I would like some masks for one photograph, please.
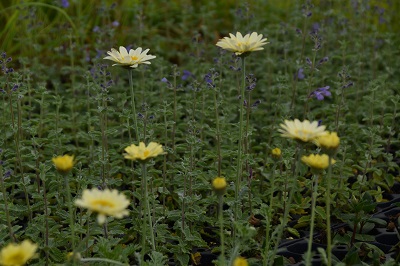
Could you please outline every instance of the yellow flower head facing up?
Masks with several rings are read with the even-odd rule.
[[[248,263],[246,259],[242,257],[238,257],[234,260],[233,265],[234,266],[248,266]]]
[[[74,156],[64,155],[62,156],[58,156],[54,158],[52,158],[52,160],[58,172],[63,173],[67,173],[73,168],[74,164]]]
[[[147,147],[144,143],[145,142],[140,142],[138,147],[134,144],[131,145],[125,148],[125,152],[124,157],[125,159],[134,160],[138,160],[145,161],[153,157],[157,157],[158,155],[165,154],[163,149],[161,145],[155,142],[150,142]]]
[[[263,35],[255,32],[248,34],[247,33],[244,37],[240,32],[236,32],[236,36],[229,32],[230,37],[225,37],[217,42],[216,46],[220,47],[223,49],[233,52],[237,55],[242,55],[242,54],[256,51],[263,50],[263,46],[268,43],[266,38],[263,39]]]
[[[301,161],[302,159],[302,162],[314,169],[317,170],[323,170],[329,167],[329,156],[325,154],[320,155],[318,154],[312,154],[307,156],[302,156]],[[333,165],[336,161],[333,159],[331,159],[331,164]]]
[[[29,240],[24,240],[23,242],[19,244],[11,243],[9,244],[5,247],[1,249],[0,254],[0,265],[5,266],[21,266],[26,264],[28,260],[29,260],[34,257],[35,254],[38,247],[38,245],[33,243]]]
[[[301,123],[297,118],[293,121],[285,120],[284,124],[280,124],[281,128],[277,130],[281,133],[281,136],[297,140],[303,142],[307,142],[315,140],[316,138],[326,134],[325,126],[319,126],[317,121],[312,122],[305,120]]]
[[[280,158],[282,153],[280,148],[276,148],[272,149],[271,153],[273,157],[277,159]]]
[[[315,141],[314,141],[316,145],[326,150],[336,150],[338,147],[340,143],[340,138],[338,137],[336,132],[326,132],[328,133],[315,139]]]
[[[114,66],[116,65],[124,67],[137,68],[139,64],[151,64],[150,60],[156,58],[156,56],[147,54],[150,49],[143,50],[140,46],[136,50],[131,49],[130,48],[129,53],[126,48],[122,46],[120,46],[118,51],[112,47],[110,52],[109,50],[107,53],[109,56],[104,57],[103,59],[111,60],[117,63],[112,65]]]
[[[224,193],[227,186],[227,183],[225,178],[223,177],[217,177],[213,179],[212,183],[213,189],[214,189],[216,193],[220,193],[222,194]]]
[[[97,220],[101,226],[106,220],[106,216],[111,216],[117,218],[121,218],[130,214],[126,208],[131,204],[124,194],[119,193],[117,190],[112,190],[106,189],[102,191],[96,188],[89,190],[87,189],[83,191],[82,198],[75,201],[75,205],[85,208],[98,213]]]

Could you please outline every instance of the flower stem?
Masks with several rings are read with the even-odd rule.
[[[221,251],[220,258],[220,265],[225,265],[225,251],[224,238],[224,234],[223,215],[223,195],[218,195],[219,201],[219,213],[218,211],[219,216],[220,234],[220,247]]]
[[[152,223],[152,219],[150,210],[150,206],[149,202],[148,193],[147,170],[146,163],[142,163],[142,178],[143,178],[145,182],[144,187],[144,200],[143,198],[145,205],[145,212],[147,216],[148,220],[148,225],[149,225],[151,241],[152,251],[154,251],[156,250],[155,245],[154,233]],[[144,231],[143,233],[145,234],[146,232]]]
[[[50,264],[49,263],[49,226],[48,221],[49,217],[48,212],[48,205],[46,187],[46,178],[45,165],[41,163],[40,168],[40,178],[42,181],[43,194],[44,208],[45,229],[44,240],[45,247],[46,265]]]
[[[314,180],[315,178],[314,185],[312,196],[311,216],[310,227],[310,231],[309,238],[308,247],[306,255],[306,266],[310,266],[311,264],[311,259],[313,238],[314,228],[315,212],[317,196],[318,192],[318,175],[314,175]]]
[[[241,183],[242,173],[242,148],[243,142],[242,138],[243,132],[243,121],[244,105],[243,107],[245,84],[245,58],[243,57],[241,58],[242,62],[242,77],[241,96],[239,102],[239,113],[240,117],[239,124],[239,134],[238,145],[237,166],[237,173],[235,185],[235,206],[234,219],[236,222],[238,218],[239,200],[239,191]]]
[[[104,262],[113,264],[115,265],[126,266],[129,264],[122,263],[114,260],[103,258],[82,258],[81,257],[80,262]]]
[[[330,155],[329,158],[329,162],[327,179],[326,186],[326,212],[327,222],[326,220],[327,226],[327,247],[326,251],[328,258],[328,262],[327,266],[331,266],[332,264],[332,256],[331,252],[332,248],[331,241],[331,223],[330,216],[331,218],[330,212],[331,188],[332,167],[332,160],[333,160]]]
[[[5,186],[4,180],[3,171],[2,165],[0,165],[0,175],[1,187],[3,196],[4,204],[4,208],[6,216],[7,224],[9,231],[10,239],[14,242],[16,242],[16,237],[15,239],[14,233],[12,227],[9,211],[8,206],[7,196]]]
[[[262,265],[267,266],[267,261],[268,255],[270,247],[270,234],[271,224],[273,212],[273,207],[274,209],[273,203],[275,187],[275,180],[274,175],[276,168],[277,164],[275,160],[273,167],[270,180],[271,180],[270,185],[271,186],[270,190],[271,192],[269,204],[268,213],[266,224],[266,231],[265,246],[264,261],[263,259],[264,264]]]
[[[74,259],[75,257],[75,240],[74,219],[74,215],[72,207],[71,193],[70,192],[68,173],[63,175],[64,176],[66,197],[67,201],[70,223],[71,233],[71,241],[73,256]]]
[[[270,265],[269,260],[275,258],[275,254],[277,253],[280,241],[287,223],[288,218],[291,205],[294,195],[297,191],[297,180],[300,173],[300,169],[301,159],[303,151],[303,144],[298,144],[295,158],[292,166],[293,182],[289,188],[286,186],[287,182],[287,177],[286,180],[285,189],[283,199],[284,203],[284,207],[282,221],[277,234],[276,234],[273,253],[267,257],[267,265]]]
[[[138,129],[137,121],[137,117],[135,103],[135,98],[133,84],[133,69],[129,69],[129,81],[131,92],[131,98],[132,104],[131,102],[132,108],[132,110],[133,114],[132,114],[135,126],[136,136],[138,142],[140,142],[140,137]]]
[[[217,140],[216,142],[217,148],[218,166],[218,172],[217,176],[221,176],[221,165],[222,161],[221,150],[221,138],[219,120],[219,115],[217,97],[217,93],[218,95],[217,89],[215,89],[214,96],[215,115],[216,119],[216,136]]]

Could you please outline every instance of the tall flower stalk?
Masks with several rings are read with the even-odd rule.
[[[311,264],[313,236],[314,232],[315,215],[315,211],[317,198],[318,192],[318,181],[319,177],[318,175],[314,175],[314,181],[312,195],[311,213],[310,224],[309,239],[307,248],[306,257],[306,262],[305,260],[306,266],[312,265]]]
[[[331,215],[330,213],[331,197],[331,187],[332,169],[332,165],[335,161],[334,158],[337,152],[340,142],[340,138],[338,137],[336,132],[328,132],[328,133],[320,137],[315,140],[315,144],[320,147],[321,147],[324,152],[329,155],[328,166],[328,172],[327,176],[325,200],[326,201],[327,231],[327,248],[326,252],[328,257],[328,266],[332,266],[332,244],[331,227],[331,223],[330,219]]]
[[[129,69],[129,81],[131,96],[132,113],[133,121],[134,119],[135,130],[136,140],[140,142],[140,134],[138,128],[137,117],[135,100],[135,96],[133,84],[133,69]]]
[[[308,156],[303,156],[301,159],[305,164],[311,167],[311,171],[314,175],[314,187],[312,195],[312,199],[310,231],[308,246],[306,256],[306,266],[310,266],[311,264],[312,251],[312,247],[314,228],[315,213],[316,203],[318,191],[318,179],[323,170],[331,166],[331,164],[336,163],[331,158],[331,157],[325,154],[320,155],[318,154],[312,154]],[[330,219],[328,215],[326,219]],[[329,225],[326,226],[330,226],[330,222]]]
[[[74,214],[72,206],[71,194],[70,190],[69,181],[69,174],[74,165],[74,156],[65,155],[63,156],[59,156],[52,159],[53,162],[58,172],[64,177],[65,191],[68,209],[69,215],[69,220],[71,232],[71,242],[73,255],[75,255],[75,229]]]
[[[1,191],[3,196],[4,204],[4,209],[6,217],[7,225],[9,232],[10,239],[14,242],[16,242],[16,238],[15,238],[11,222],[11,219],[9,211],[8,204],[7,193],[5,187],[2,164],[0,164],[0,173]]]
[[[134,121],[137,141],[140,141],[140,138],[137,123],[137,118],[135,104],[135,97],[134,93],[132,75],[133,75],[132,70],[137,67],[141,64],[152,64],[148,61],[157,57],[155,56],[147,54],[150,49],[143,50],[140,46],[136,50],[130,49],[128,53],[127,48],[120,46],[118,51],[113,48],[107,52],[108,56],[103,58],[104,59],[110,60],[114,62],[113,66],[120,66],[129,69],[129,82],[131,90],[132,112],[134,113],[132,114]]]
[[[149,184],[147,177],[147,171],[146,162],[144,161],[141,163],[142,167],[142,177],[144,181],[144,199],[143,199],[145,206],[145,213],[147,217],[150,234],[151,243],[152,251],[156,250],[154,234],[153,226],[152,221],[152,217],[150,207],[148,192],[148,188]],[[146,230],[142,233],[146,234]]]
[[[225,37],[217,42],[216,46],[218,46],[225,50],[227,50],[234,53],[241,58],[242,70],[242,85],[240,89],[239,112],[239,136],[238,143],[237,166],[237,171],[235,183],[235,197],[234,220],[237,221],[238,214],[239,210],[239,192],[241,185],[242,174],[243,138],[243,116],[244,110],[245,88],[246,77],[245,74],[245,59],[251,52],[263,50],[263,46],[267,44],[267,38],[263,38],[263,35],[253,32],[244,36],[238,31],[234,36],[231,32],[229,37]]]
[[[219,259],[220,265],[226,265],[225,260],[226,260],[225,255],[225,246],[224,233],[223,212],[223,199],[224,195],[227,185],[226,181],[224,177],[220,177],[218,176],[212,181],[212,185],[214,190],[218,197],[218,218],[220,230],[220,249],[221,251]]]
[[[130,160],[134,161],[138,160],[142,165],[142,187],[144,187],[144,193],[141,204],[144,209],[145,216],[147,216],[148,222],[144,221],[142,225],[142,232],[143,234],[142,239],[142,243],[141,258],[143,262],[146,248],[146,240],[147,226],[149,226],[150,230],[151,243],[152,251],[156,251],[156,246],[155,241],[154,232],[152,224],[152,218],[150,210],[150,205],[148,197],[148,188],[147,173],[146,162],[150,159],[159,155],[165,154],[162,145],[154,142],[150,142],[147,146],[141,141],[138,146],[133,144],[125,148],[124,158]]]

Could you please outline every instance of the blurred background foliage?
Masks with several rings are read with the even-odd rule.
[[[315,0],[311,1],[289,0],[251,0],[247,1],[229,0],[220,1],[164,0],[141,1],[137,0],[62,0],[30,1],[12,0],[10,1],[0,1],[0,22],[2,26],[0,33],[0,49],[14,56],[39,57],[42,62],[48,64],[63,64],[64,59],[56,57],[56,53],[67,53],[69,48],[75,47],[74,56],[77,60],[95,56],[99,57],[105,55],[105,51],[120,45],[152,47],[152,53],[156,52],[173,63],[182,64],[185,60],[181,52],[188,51],[194,40],[215,44],[219,38],[235,31],[258,31],[266,35],[270,29],[286,23],[287,28],[294,31],[299,26],[294,19],[297,12],[301,12],[302,6],[308,2],[314,6],[312,21],[317,22],[351,24],[365,33],[375,31],[379,34],[400,32],[400,25],[395,17],[400,13],[400,1],[390,0]],[[257,16],[257,24],[253,21]]]

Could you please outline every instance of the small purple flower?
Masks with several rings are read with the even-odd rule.
[[[250,107],[255,108],[261,103],[261,100],[256,100],[252,105],[252,106]]]
[[[113,21],[112,24],[113,27],[118,27],[120,25],[118,21]]]
[[[11,90],[15,92],[19,87],[19,85],[18,84],[14,84],[14,85]]]
[[[302,34],[302,30],[298,28],[295,29],[297,30],[295,30],[298,35],[301,35]]]
[[[172,83],[169,81],[167,81],[169,80],[165,77],[161,79],[161,82],[166,83],[168,88],[172,88]]]
[[[297,73],[297,79],[299,80],[303,80],[305,77],[304,73],[304,69],[302,68],[300,68]],[[296,76],[295,77],[296,79]]]
[[[326,57],[322,58],[320,61],[319,59],[318,65],[320,65],[328,61],[329,59],[329,57]]]
[[[92,31],[96,33],[100,32],[100,27],[99,26],[95,26]]]
[[[312,66],[312,62],[311,62],[310,58],[306,57],[306,63],[310,66]]]
[[[194,76],[191,72],[187,70],[183,70],[183,74],[181,78],[182,80],[186,80],[190,78],[190,77],[194,77]]]
[[[69,4],[68,0],[61,0],[61,6],[64,8],[68,8],[70,4]]]
[[[320,101],[324,99],[324,97],[332,96],[330,90],[329,92],[330,86],[326,86],[326,87],[319,88],[311,93],[309,96],[309,98],[315,97],[316,99]]]
[[[6,179],[10,177],[13,173],[14,172],[10,169],[11,170],[7,170],[4,175],[4,179]]]
[[[6,52],[2,52],[1,56],[4,60],[6,57]]]
[[[312,32],[318,33],[316,32],[318,32],[320,28],[320,24],[316,22],[316,24],[315,22],[312,26]]]
[[[342,86],[342,88],[347,88],[352,86],[355,84],[352,82],[350,82]]]
[[[211,84],[211,86],[213,82],[211,78],[211,74],[207,74],[204,76],[204,80],[207,84]]]

